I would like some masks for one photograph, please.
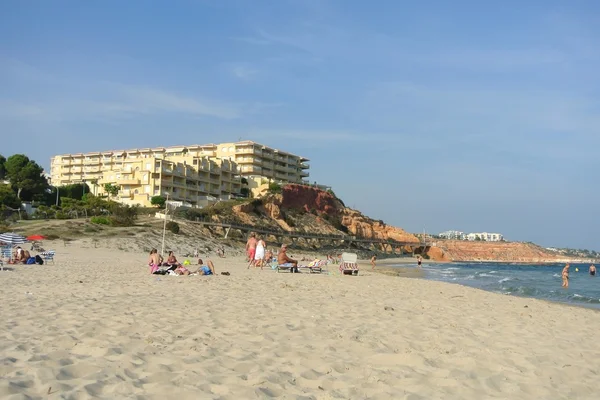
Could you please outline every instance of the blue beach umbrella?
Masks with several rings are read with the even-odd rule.
[[[4,243],[8,245],[23,244],[27,242],[27,239],[24,237],[15,233],[7,232],[8,233],[4,233],[0,234],[0,243]]]

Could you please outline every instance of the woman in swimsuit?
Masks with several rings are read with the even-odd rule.
[[[562,271],[562,287],[567,288],[568,288],[569,284],[569,271],[570,265],[568,264],[566,264]]]
[[[168,266],[173,266],[180,267],[181,265],[177,260],[172,250],[171,252],[170,250],[169,255],[166,264]]]

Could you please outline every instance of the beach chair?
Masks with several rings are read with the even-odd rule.
[[[277,264],[277,265],[276,269],[277,273],[284,271],[289,271],[290,273],[293,272],[293,265],[288,263],[289,264]]]
[[[44,261],[44,263],[48,263],[48,261],[52,261],[53,265],[54,264],[54,260],[55,252],[54,250],[49,250],[51,251],[47,251],[40,253],[40,255]]]
[[[344,275],[358,275],[359,271],[357,260],[357,254],[353,253],[342,253],[342,255],[339,268],[340,272]]]
[[[10,263],[10,262],[12,258],[12,248],[9,246],[3,246],[1,247],[0,248],[0,267],[3,272],[4,268],[4,263]]]
[[[301,270],[308,270],[310,274],[311,273],[322,273],[322,268],[328,264],[326,260],[315,260],[306,265],[300,265],[297,267]]]

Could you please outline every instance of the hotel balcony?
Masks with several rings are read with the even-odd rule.
[[[263,170],[263,168],[256,166],[243,166],[241,169],[241,173],[247,173],[245,174],[252,173],[261,173]]]
[[[309,176],[309,173],[307,172],[302,171],[300,174],[300,176],[304,178]]]
[[[311,167],[306,163],[302,162],[299,164],[301,169],[308,169]]]
[[[262,155],[263,151],[255,148],[236,148],[235,151],[236,154],[251,154]]]

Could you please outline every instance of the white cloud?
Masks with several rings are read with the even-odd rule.
[[[261,108],[256,104],[238,104],[203,98],[196,96],[188,96],[149,87],[115,84],[103,84],[101,89],[91,85],[91,89],[85,93],[85,99],[75,95],[58,95],[51,101],[43,101],[0,99],[1,110],[0,117],[4,119],[25,119],[31,122],[35,121],[46,122],[58,122],[74,120],[103,120],[107,122],[118,119],[129,118],[141,115],[158,114],[181,114],[199,117],[207,117],[228,120],[240,118],[247,112],[252,113]]]
[[[241,65],[234,65],[230,67],[230,72],[231,70],[232,75],[241,80],[243,80],[247,81],[253,79],[258,74],[258,70],[252,68],[246,65],[239,64]]]

